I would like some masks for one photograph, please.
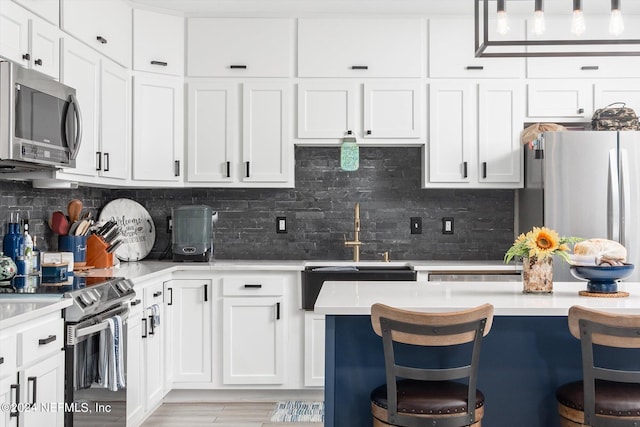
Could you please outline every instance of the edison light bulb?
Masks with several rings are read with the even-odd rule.
[[[620,9],[613,9],[611,12],[610,22],[609,29],[610,34],[615,36],[619,36],[623,33],[624,29],[624,25],[622,15]]]
[[[501,35],[507,35],[510,29],[509,25],[508,18],[506,11],[498,11],[497,14],[497,33]]]
[[[536,35],[542,35],[546,30],[545,20],[544,16],[544,12],[541,10],[537,10],[534,14],[533,27],[532,32]]]
[[[579,9],[573,11],[573,15],[572,22],[571,31],[573,34],[578,36],[583,34],[586,30],[586,25],[583,12]]]

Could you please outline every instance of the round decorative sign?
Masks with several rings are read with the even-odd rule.
[[[156,237],[155,225],[148,211],[139,203],[130,199],[120,198],[107,203],[99,215],[99,220],[103,221],[107,221],[111,220],[116,222],[120,229],[122,244],[116,249],[115,254],[117,258],[123,261],[137,261],[146,257],[150,252],[154,245]]]

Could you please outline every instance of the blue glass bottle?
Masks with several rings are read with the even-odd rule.
[[[3,244],[3,252],[8,256],[12,258],[15,263],[18,256],[22,256],[23,246],[23,238],[20,232],[20,223],[8,223],[8,233],[4,235]]]

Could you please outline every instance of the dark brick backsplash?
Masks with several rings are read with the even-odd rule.
[[[355,202],[360,202],[361,220],[362,260],[380,259],[383,252],[389,251],[392,260],[443,260],[500,259],[513,240],[514,190],[462,190],[420,189],[421,155],[420,148],[360,148],[360,170],[352,172],[340,171],[339,148],[296,147],[296,189],[102,189],[81,187],[73,190],[55,190],[33,189],[29,183],[0,181],[0,222],[4,234],[9,210],[17,208],[29,214],[33,234],[41,238],[38,245],[50,250],[57,249],[57,242],[46,224],[52,212],[59,209],[65,211],[68,200],[79,197],[95,217],[108,201],[122,197],[134,199],[147,208],[156,224],[157,239],[149,258],[158,259],[170,244],[170,235],[166,231],[166,219],[172,207],[187,204],[206,204],[219,212],[219,219],[215,232],[215,259],[346,259],[351,259],[352,251],[343,245],[344,237],[351,238],[353,230],[353,209]],[[409,220],[413,216],[423,217],[423,234],[411,236]],[[454,235],[442,235],[442,217],[454,217]],[[276,216],[287,216],[288,234],[276,234]]]

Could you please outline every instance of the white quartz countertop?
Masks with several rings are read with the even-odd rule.
[[[54,297],[42,297],[32,296],[8,295],[0,299],[0,331],[13,326],[18,325],[44,315],[61,310],[72,305],[72,301],[70,298]]]
[[[640,314],[640,282],[624,282],[618,285],[618,290],[629,292],[630,296],[621,298],[580,296],[578,292],[586,289],[586,282],[563,282],[553,283],[553,294],[523,294],[521,282],[347,282],[335,282],[324,282],[315,306],[315,313],[330,315],[369,315],[371,305],[378,303],[411,310],[440,312],[460,310],[477,306],[486,303],[494,305],[496,316],[566,316],[570,307],[574,305],[579,305],[598,310],[632,314]]]

